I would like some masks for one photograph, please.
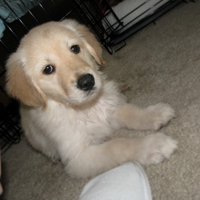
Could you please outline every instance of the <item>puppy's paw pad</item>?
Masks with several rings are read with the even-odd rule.
[[[152,122],[152,128],[153,130],[157,130],[161,128],[161,127],[165,125],[174,117],[175,117],[175,112],[172,108],[172,107],[167,104],[160,103],[158,104],[157,104],[153,106],[149,106],[148,109],[150,113]]]
[[[144,154],[144,159],[143,161],[145,165],[156,164],[160,163],[161,162],[166,158],[169,159],[169,158],[172,154],[178,147],[178,142],[170,137],[160,133],[157,134],[148,136],[145,141]]]

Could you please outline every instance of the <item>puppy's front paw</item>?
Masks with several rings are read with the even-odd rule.
[[[174,116],[175,118],[175,113],[173,109],[167,104],[160,103],[153,106],[149,106],[147,109],[149,113],[149,121],[151,125],[150,124],[150,129],[154,130],[158,130],[159,129],[163,126],[167,124]]]
[[[157,133],[157,134],[150,135],[145,138],[143,142],[144,146],[142,146],[143,149],[141,154],[139,162],[144,165],[157,164],[161,162],[166,158],[168,159],[171,155],[178,147],[178,142],[170,137],[165,135],[161,133]]]

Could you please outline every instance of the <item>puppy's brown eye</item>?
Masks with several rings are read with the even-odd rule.
[[[47,65],[44,70],[43,73],[48,75],[49,74],[53,73],[55,71],[55,67],[51,65]]]
[[[78,54],[80,51],[80,47],[78,45],[74,45],[71,47],[71,51],[76,54]]]

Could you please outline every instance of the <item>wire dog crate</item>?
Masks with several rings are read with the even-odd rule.
[[[0,138],[1,138],[0,142],[2,153],[4,153],[11,145],[19,142],[20,141],[21,129],[19,121],[20,119],[19,114],[17,109],[18,105],[16,105],[16,102],[12,102],[14,103],[10,103],[7,107],[4,107],[1,103],[0,106]]]
[[[118,0],[114,6],[108,3],[110,0],[75,0],[77,7],[84,18],[98,37],[100,41],[111,55],[115,51],[117,51],[126,45],[125,40],[132,35],[150,23],[154,22],[156,19],[165,13],[179,4],[186,1],[180,0]]]

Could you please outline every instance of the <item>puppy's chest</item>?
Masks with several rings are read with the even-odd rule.
[[[122,94],[118,92],[116,88],[112,86],[112,82],[109,82],[101,97],[93,104],[85,109],[81,110],[78,111],[75,115],[76,120],[80,123],[84,130],[87,130],[87,134],[88,133],[94,136],[101,135],[111,135],[114,130],[118,128],[117,120],[113,117],[114,113],[118,107],[126,101],[126,100]]]
[[[103,101],[97,102],[99,103],[89,109],[83,110],[85,111],[80,111],[76,116],[77,120],[79,118],[80,121],[83,121],[88,127],[88,125],[92,126],[96,127],[95,126],[99,127],[100,126],[110,126],[110,123],[113,119],[113,113],[116,109],[116,107],[115,105],[111,105],[107,102],[102,100]]]
[[[77,122],[79,124],[77,127],[78,129],[83,130],[86,137],[89,141],[89,142],[94,144],[102,142],[110,138],[114,130],[114,128],[113,124],[115,120],[113,118],[113,112],[114,112],[116,108],[113,104],[112,106],[107,103],[102,101],[97,105],[91,109],[83,112],[81,116]]]

